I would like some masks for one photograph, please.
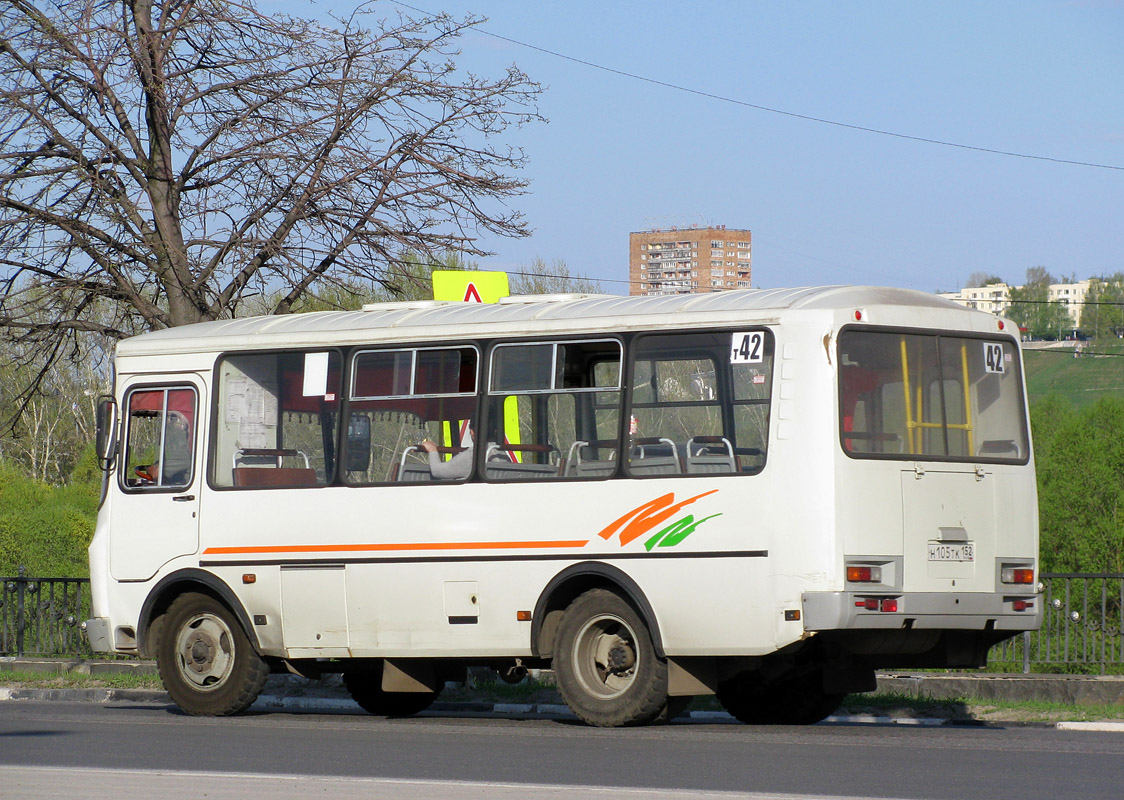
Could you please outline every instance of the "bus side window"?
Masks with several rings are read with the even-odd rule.
[[[352,359],[349,399],[349,428],[369,431],[363,436],[348,436],[345,481],[356,486],[389,483],[428,483],[434,480],[462,480],[470,477],[471,453],[450,467],[446,463],[475,444],[469,432],[475,419],[478,354],[474,346],[405,348],[357,351]],[[432,459],[421,445],[426,439],[439,448]]]
[[[193,476],[196,406],[196,393],[192,387],[163,387],[131,390],[126,405],[128,410],[125,457],[125,468],[122,472],[122,480],[126,488],[146,490],[178,489],[190,486]]]
[[[748,332],[653,334],[639,337],[633,351],[630,405],[632,435],[626,470],[632,477],[653,477],[684,474],[755,473],[764,468],[768,438],[774,338],[767,330]],[[731,354],[735,340],[744,341],[749,335],[756,344],[751,356],[734,359]]]
[[[325,485],[332,480],[336,462],[336,445],[340,406],[341,358],[337,351],[315,351],[307,352],[273,352],[226,356],[217,367],[218,412],[212,457],[211,480],[216,487],[255,488],[293,488]]]
[[[492,350],[488,397],[488,441],[491,445],[485,463],[486,480],[603,479],[615,474],[619,449],[621,345],[617,340],[571,341],[498,345]]]

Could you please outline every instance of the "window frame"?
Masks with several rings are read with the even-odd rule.
[[[460,340],[452,343],[425,343],[417,345],[404,345],[399,342],[389,343],[385,346],[373,345],[360,345],[349,350],[346,357],[344,383],[347,389],[341,408],[341,423],[337,432],[339,463],[346,464],[348,456],[348,437],[342,421],[346,420],[350,426],[352,402],[375,402],[413,399],[474,398],[473,424],[477,431],[478,440],[481,427],[482,403],[481,382],[483,375],[483,349],[477,341]],[[472,350],[475,356],[474,378],[475,392],[470,392],[353,396],[357,359],[365,353],[412,352],[410,383],[412,389],[416,385],[417,369],[417,352]],[[336,481],[341,485],[352,488],[451,485],[456,485],[477,479],[477,460],[474,454],[472,471],[464,478],[420,482],[398,481],[359,481],[349,480],[346,475],[347,470],[336,470]]]
[[[234,350],[219,353],[215,358],[211,380],[211,394],[209,414],[210,432],[207,443],[207,456],[204,468],[207,487],[214,491],[266,491],[278,489],[295,489],[306,490],[319,489],[339,484],[339,463],[343,455],[340,449],[342,423],[346,401],[344,393],[347,363],[345,348],[338,345],[304,346],[297,346],[271,349]],[[296,354],[301,355],[309,353],[328,353],[330,366],[330,354],[335,353],[340,357],[340,378],[338,388],[340,408],[332,439],[335,452],[332,473],[324,482],[311,485],[255,486],[225,486],[217,484],[214,479],[217,462],[217,456],[221,391],[221,368],[224,361],[231,358],[251,356],[280,356]]]
[[[200,432],[200,390],[195,384],[188,382],[160,382],[130,385],[123,398],[123,403],[121,444],[118,448],[117,481],[119,488],[127,494],[152,494],[186,492],[194,485],[197,478],[196,470]],[[165,418],[167,407],[167,393],[179,389],[190,389],[193,395],[194,407],[194,419],[190,444],[190,477],[187,483],[173,486],[150,485],[146,486],[130,486],[126,484],[126,477],[133,425],[130,404],[133,394],[141,392],[163,391],[165,395],[164,410]],[[162,430],[161,449],[161,457],[163,460],[163,445],[166,428]]]
[[[992,464],[1024,466],[1030,462],[1031,446],[1024,369],[1018,340],[1012,334],[929,328],[912,328],[896,326],[877,326],[848,324],[840,328],[836,336],[836,366],[834,373],[836,400],[835,422],[839,449],[849,458],[859,461],[887,461],[956,464]],[[1019,426],[1025,451],[1021,458],[1007,458],[978,454],[963,456],[932,455],[916,453],[859,453],[847,448],[843,420],[845,414],[842,375],[842,340],[845,333],[858,331],[872,333],[898,335],[930,336],[939,354],[941,338],[986,342],[1000,342],[1010,345],[1019,357],[1013,360],[1018,381]],[[942,371],[941,380],[949,378]]]
[[[630,469],[632,435],[628,436],[627,458],[622,458],[619,475],[624,478],[640,480],[676,478],[688,479],[759,475],[767,469],[769,461],[770,440],[773,423],[775,376],[777,356],[777,336],[772,327],[765,324],[749,324],[742,326],[726,326],[702,329],[671,329],[637,332],[629,341],[626,389],[623,393],[624,405],[621,418],[632,420],[635,408],[654,408],[665,404],[643,403],[638,406],[634,401],[636,357],[645,338],[666,336],[725,335],[757,331],[763,332],[772,349],[768,373],[768,385],[762,398],[739,400],[735,398],[733,372],[727,368],[722,376],[715,372],[715,386],[719,397],[713,401],[698,401],[698,407],[717,407],[721,416],[723,431],[736,429],[735,407],[740,406],[766,406],[768,415],[768,425],[765,432],[765,449],[762,454],[763,460],[759,467],[730,473],[687,472],[663,474],[631,474]],[[667,407],[684,406],[688,403],[666,404]],[[737,445],[733,445],[735,456],[740,455]],[[729,366],[730,362],[719,360],[719,365]]]
[[[609,336],[597,336],[596,338],[580,339],[581,338],[521,340],[513,342],[497,341],[489,348],[488,361],[487,386],[482,396],[525,394],[583,393],[610,391],[623,391],[623,374],[626,351],[625,343],[620,338]],[[595,387],[560,388],[555,385],[558,375],[558,345],[595,343],[612,342],[618,346],[618,379],[616,387]],[[550,374],[552,387],[544,389],[522,389],[498,391],[493,391],[492,382],[495,372],[495,355],[502,348],[522,346],[542,346],[553,345]]]
[[[385,348],[365,346],[351,350],[348,355],[346,378],[347,390],[346,403],[413,398],[420,399],[475,396],[480,394],[481,360],[481,351],[478,345],[470,343],[447,346],[437,345],[407,346],[396,345]],[[475,391],[450,393],[445,392],[431,393],[416,393],[412,391],[417,382],[417,353],[422,352],[434,352],[444,350],[473,350],[476,356],[474,375]],[[356,362],[360,356],[370,353],[384,354],[405,352],[412,353],[410,372],[410,382],[411,392],[402,394],[355,396]]]
[[[616,441],[619,454],[622,440],[627,436],[624,423],[625,387],[624,375],[628,356],[629,342],[622,336],[591,333],[586,336],[572,335],[495,340],[490,342],[487,349],[487,367],[483,389],[479,394],[480,410],[480,425],[477,438],[483,438],[481,431],[490,430],[492,398],[513,396],[590,395],[595,397],[598,392],[617,392],[618,419]],[[579,344],[611,343],[617,346],[617,381],[615,386],[557,387],[558,371],[558,345]],[[492,389],[496,353],[504,347],[553,345],[550,374],[552,387],[545,389],[523,389],[496,391]],[[528,481],[510,478],[488,479],[483,459],[487,457],[486,448],[479,448],[474,474],[478,481],[494,484],[521,483],[565,483],[609,480],[620,476],[620,459],[614,474],[602,476],[574,476],[558,475],[549,479]],[[599,406],[591,398],[590,409],[594,412],[614,407],[610,405]],[[579,407],[580,400],[575,399],[575,413]],[[563,459],[566,453],[560,453]]]

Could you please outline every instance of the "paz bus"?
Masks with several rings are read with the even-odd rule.
[[[269,672],[338,673],[359,706],[375,714],[416,714],[471,665],[492,667],[514,682],[530,668],[552,667],[561,695],[579,718],[595,726],[637,725],[671,719],[694,695],[713,694],[736,718],[749,723],[813,723],[832,713],[846,692],[873,690],[876,668],[981,667],[992,644],[1038,626],[1036,486],[1016,325],[921,292],[885,288],[827,287],[651,297],[553,295],[510,297],[492,305],[431,301],[372,304],[362,310],[225,320],[159,331],[122,341],[116,349],[112,395],[100,403],[98,448],[107,475],[90,557],[94,616],[84,626],[95,651],[154,656],[170,697],[188,714],[233,715],[253,703]]]

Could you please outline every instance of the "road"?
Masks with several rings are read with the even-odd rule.
[[[590,729],[572,722],[428,715],[394,720],[351,714],[264,713],[225,719],[190,718],[166,706],[21,701],[0,703],[0,798],[17,797],[118,797],[301,800],[310,797],[434,800],[566,798],[579,795],[590,800],[668,800],[731,792],[743,797],[861,797],[957,800],[1028,800],[1054,797],[1119,799],[1124,781],[1124,734],[1058,730],[1036,727],[927,727],[822,724],[807,728],[757,728],[725,723],[678,722],[670,726],[620,730]]]

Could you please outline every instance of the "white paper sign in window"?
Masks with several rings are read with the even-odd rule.
[[[763,331],[751,331],[749,332],[739,332],[732,334],[730,363],[734,364],[743,363],[761,363],[764,359],[764,351],[765,335]]]
[[[307,397],[312,396],[324,396],[327,392],[329,357],[328,351],[318,353],[306,353],[304,357],[303,395]]]

